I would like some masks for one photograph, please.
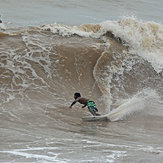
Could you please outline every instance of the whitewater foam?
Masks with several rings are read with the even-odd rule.
[[[78,35],[82,37],[91,37],[98,38],[102,35],[99,33],[98,35],[97,30],[94,30],[94,27],[95,29],[97,25],[93,24],[92,25],[88,25],[86,29],[86,25],[80,26],[71,26],[60,24],[58,24],[54,23],[56,24],[45,25],[41,26],[41,29],[50,31],[56,34],[58,34],[64,37],[68,37],[74,35],[74,34]],[[93,27],[92,28],[92,29],[89,28]]]
[[[75,34],[80,36],[83,37],[87,37],[98,38],[103,39],[102,35],[104,35],[108,32],[112,32],[115,37],[117,38],[121,38],[129,47],[130,53],[136,54],[140,56],[144,59],[151,63],[153,67],[157,73],[161,72],[163,68],[163,28],[162,24],[157,23],[149,21],[150,22],[144,22],[135,18],[136,17],[125,17],[118,21],[107,21],[97,24],[86,24],[79,26],[72,26],[57,24],[45,25],[41,26],[41,29],[46,30],[48,30],[56,34],[58,34],[62,36],[67,37],[71,36]]]
[[[2,23],[0,23],[0,30],[6,30],[6,28],[4,24]]]
[[[150,108],[148,107],[154,104],[152,103],[159,103],[160,99],[160,97],[157,93],[156,91],[149,89],[145,89],[140,92],[139,92],[131,98],[126,100],[126,102],[122,103],[118,108],[114,109],[107,115],[110,120],[112,121],[116,121],[125,119],[128,116],[130,116],[137,112],[142,111],[145,109]]]
[[[138,54],[140,56],[146,60],[151,63],[156,72],[158,72],[162,71],[163,67],[163,26],[160,24],[153,22],[144,22],[133,17],[124,17],[122,20],[118,21],[106,21],[100,24],[101,26],[101,31],[105,32],[110,31],[117,37],[119,37],[127,43],[130,47],[130,53]]]

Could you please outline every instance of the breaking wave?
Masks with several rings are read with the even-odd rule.
[[[118,120],[140,109],[146,107],[146,102],[149,96],[152,102],[151,91],[144,94],[144,90],[148,89],[157,92],[152,97],[159,97],[153,101],[159,103],[163,97],[163,29],[162,25],[154,22],[144,22],[132,17],[127,17],[117,21],[107,21],[97,24],[85,24],[78,26],[71,26],[60,24],[43,25],[39,27],[29,27],[26,29],[21,28],[17,29],[11,29],[0,33],[1,44],[0,45],[0,56],[1,60],[0,65],[0,97],[1,95],[0,104],[2,109],[1,114],[5,117],[11,118],[18,117],[18,110],[21,110],[22,115],[31,110],[40,110],[41,115],[43,110],[37,108],[43,109],[52,107],[59,112],[67,107],[71,102],[74,91],[80,91],[83,96],[95,99],[99,108],[100,112],[115,115],[115,107],[119,110],[113,120]],[[136,95],[141,94],[141,96]],[[109,113],[112,109],[113,111]]]

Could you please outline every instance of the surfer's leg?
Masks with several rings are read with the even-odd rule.
[[[95,111],[96,116],[100,116],[100,114],[96,112],[98,112],[98,110],[95,106],[93,109],[94,113]]]
[[[98,109],[96,107],[92,106],[88,106],[88,109],[90,113],[94,116],[99,116],[101,115],[95,112],[98,112]]]
[[[89,112],[94,116],[96,116],[96,112],[95,112],[91,109],[89,109]]]

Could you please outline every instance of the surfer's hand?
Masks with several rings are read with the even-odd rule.
[[[69,106],[70,109],[72,109],[72,106]]]
[[[82,106],[82,108],[86,107],[84,106],[86,105]]]

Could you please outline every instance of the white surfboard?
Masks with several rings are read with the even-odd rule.
[[[110,121],[110,120],[107,115],[103,115],[99,116],[91,116],[83,117],[82,120],[85,121]]]

